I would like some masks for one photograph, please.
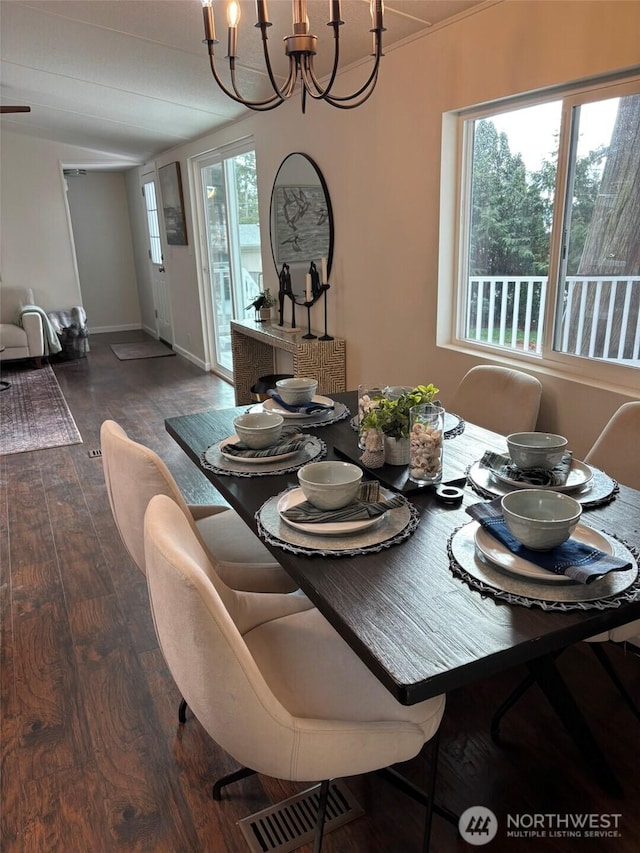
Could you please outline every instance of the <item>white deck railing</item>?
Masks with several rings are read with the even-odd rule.
[[[564,290],[561,323],[556,336],[556,349],[561,352],[640,365],[640,276],[567,276]],[[517,276],[474,276],[469,279],[466,307],[466,335],[468,339],[508,348],[542,353],[542,333],[547,295],[547,277]]]

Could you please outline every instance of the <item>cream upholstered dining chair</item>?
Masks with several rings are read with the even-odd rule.
[[[255,772],[292,781],[322,781],[315,850],[321,849],[324,804],[330,778],[361,774],[414,758],[428,740],[435,741],[424,839],[428,841],[437,755],[437,735],[446,702],[442,695],[411,706],[400,705],[315,608],[274,619],[267,611],[269,596],[234,591],[222,582],[184,515],[168,496],[153,497],[145,515],[145,556],[151,607],[159,644],[173,678],[198,720],[213,739],[245,767],[215,783],[214,798],[219,799],[221,787]]]
[[[144,514],[151,498],[159,494],[168,495],[174,500],[200,542],[215,562],[217,571],[231,587],[254,590],[259,593],[277,593],[279,612],[288,613],[311,608],[312,604],[297,588],[295,584],[234,511],[221,506],[188,505],[171,473],[160,457],[148,447],[133,441],[115,421],[105,420],[101,427],[101,445],[104,476],[111,510],[123,543],[139,569],[146,575],[144,552]],[[178,712],[179,722],[184,723],[186,719],[187,702],[182,698]]]
[[[531,431],[536,427],[542,391],[542,386],[538,379],[520,371],[496,365],[479,365],[470,369],[462,379],[448,407],[450,411],[473,423],[485,428],[504,435],[516,432]]]
[[[604,471],[619,482],[640,491],[640,401],[633,401],[621,405],[608,422],[585,457],[585,462]],[[609,640],[616,643],[623,643],[633,640],[640,646],[640,619],[631,622],[590,638],[587,642],[592,643],[592,649],[636,716],[640,719],[640,712],[619,679],[600,643]]]
[[[640,491],[640,454],[638,450],[640,435],[640,401],[625,403],[614,413],[585,457],[585,462],[604,471],[618,481]],[[640,710],[622,682],[601,644],[608,641],[621,644],[631,641],[640,646],[640,619],[627,623],[589,638],[586,641],[605,671],[636,718],[640,719]],[[491,729],[494,739],[498,739],[500,722],[505,714],[536,680],[528,675],[504,702],[492,718]]]
[[[233,509],[222,506],[188,505],[166,464],[153,450],[129,438],[124,430],[114,420],[105,420],[101,427],[101,445],[104,475],[112,513],[123,542],[139,569],[145,573],[143,527],[144,514],[150,499],[157,494],[167,494],[176,501],[202,542],[215,559],[218,572],[225,582],[233,588],[258,592],[293,592],[298,587]]]
[[[585,457],[585,462],[602,470],[621,483],[640,491],[640,400],[622,404],[608,422]]]

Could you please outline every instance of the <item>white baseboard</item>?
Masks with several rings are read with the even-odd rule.
[[[192,363],[197,366],[202,370],[208,372],[209,369],[207,363],[203,361],[195,356],[190,352],[175,344],[173,344],[173,349],[176,353],[180,355]]]
[[[102,333],[111,332],[128,331],[139,330],[143,327],[139,324],[130,324],[96,327],[89,325],[90,333]]]

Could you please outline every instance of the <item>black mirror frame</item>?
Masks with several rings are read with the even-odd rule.
[[[309,156],[301,152],[292,152],[285,157],[278,168],[272,187],[270,203],[269,228],[271,251],[276,272],[281,272],[276,258],[275,247],[275,238],[273,232],[273,226],[275,213],[274,206],[274,201],[278,184],[278,177],[287,161],[294,156],[301,156],[311,165],[316,174],[324,194],[327,206],[327,216],[329,227],[329,246],[327,258],[327,279],[329,278],[332,266],[333,253],[334,249],[334,223],[332,207],[328,187],[323,175],[316,162]],[[308,259],[310,262],[317,259]]]

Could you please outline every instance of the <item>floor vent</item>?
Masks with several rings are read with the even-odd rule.
[[[99,449],[95,449],[88,451],[88,456],[91,458],[98,458],[102,457],[102,451]]]
[[[238,821],[250,849],[254,853],[289,853],[306,844],[312,843],[315,831],[319,800],[320,784]],[[341,780],[335,780],[330,783],[326,815],[325,834],[363,815],[364,811]]]

